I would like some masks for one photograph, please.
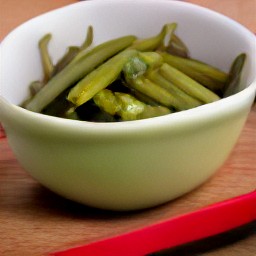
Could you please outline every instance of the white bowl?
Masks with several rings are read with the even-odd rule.
[[[204,182],[220,168],[229,155],[240,134],[255,96],[256,85],[255,80],[255,36],[245,28],[231,19],[207,9],[183,2],[158,0],[124,1],[105,0],[80,2],[45,14],[28,21],[9,34],[1,43],[1,60],[0,119],[7,135],[9,143],[20,163],[28,173],[46,187],[67,198],[84,204],[100,208],[116,210],[131,210],[151,207],[168,201],[190,191]],[[62,56],[67,46],[80,44],[83,40],[88,25],[93,25],[95,33],[95,44],[123,35],[132,34],[142,38],[157,34],[163,25],[172,22],[178,22],[178,34],[187,44],[192,56],[227,71],[235,57],[243,51],[248,55],[241,82],[240,92],[222,100],[193,109],[160,117],[120,123],[97,123],[68,120],[44,115],[28,111],[18,106],[27,96],[29,82],[42,77],[41,65],[37,45],[39,38],[50,31],[53,35],[53,40],[50,46],[50,51],[55,61]]]

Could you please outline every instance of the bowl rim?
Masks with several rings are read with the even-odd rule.
[[[21,122],[25,124],[28,120],[32,122],[31,124],[39,124],[46,127],[62,127],[62,131],[68,131],[76,132],[79,134],[88,132],[92,134],[107,135],[115,134],[115,135],[135,133],[141,134],[144,131],[149,131],[153,132],[162,128],[165,130],[171,127],[185,127],[186,125],[199,123],[203,121],[204,122],[213,121],[218,116],[226,115],[230,116],[241,107],[239,104],[234,104],[234,102],[238,102],[242,99],[247,99],[255,97],[256,89],[256,80],[251,85],[240,92],[215,102],[209,103],[195,108],[156,117],[132,121],[114,122],[96,122],[76,120],[72,120],[59,117],[51,116],[40,113],[33,112],[11,103],[0,97],[0,105],[2,100],[2,104],[7,108],[9,113],[12,112],[24,118]]]

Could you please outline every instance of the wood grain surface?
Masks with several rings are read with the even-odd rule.
[[[251,110],[245,126],[239,139],[229,158],[224,165],[215,175],[199,188],[184,196],[161,206],[146,210],[134,212],[123,213],[102,211],[74,203],[56,195],[44,188],[35,181],[24,171],[15,158],[2,131],[0,129],[0,256],[37,256],[46,255],[50,252],[79,245],[131,230],[184,213],[192,211],[213,203],[249,192],[256,188],[256,105]],[[70,0],[42,0],[38,1],[26,0],[17,1],[13,0],[0,0],[0,41],[15,27],[26,20],[46,11],[75,2]],[[190,0],[190,2],[216,10],[240,22],[252,31],[256,33],[256,18],[255,14],[256,0]],[[256,256],[256,234],[252,233],[227,246],[214,248],[199,255],[218,256]]]

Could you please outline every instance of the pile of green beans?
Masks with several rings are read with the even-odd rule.
[[[108,41],[93,47],[93,26],[88,27],[86,37],[81,46],[70,46],[62,58],[54,66],[48,48],[52,35],[47,33],[39,40],[39,47],[44,75],[41,81],[33,81],[30,86],[30,97],[23,102],[22,106],[28,110],[58,117],[97,122],[111,122],[135,120],[164,115],[193,108],[216,101],[233,93],[239,82],[242,70],[246,57],[244,53],[238,55],[231,66],[229,73],[224,72],[215,67],[191,58],[188,49],[184,43],[175,33],[177,26],[176,22],[164,25],[158,34],[150,38],[140,39],[133,35],[128,35]]]

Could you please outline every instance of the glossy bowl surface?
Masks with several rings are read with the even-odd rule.
[[[95,207],[114,210],[135,210],[159,205],[187,193],[204,182],[220,168],[229,155],[239,136],[245,122],[254,98],[256,86],[255,81],[255,36],[245,28],[231,19],[207,9],[179,1],[152,0],[126,1],[105,0],[103,1],[83,1],[39,16],[21,25],[7,36],[1,44],[0,120],[6,132],[9,143],[20,163],[28,173],[47,188],[69,199]],[[178,34],[188,46],[192,56],[227,71],[235,57],[242,52],[246,52],[248,57],[239,88],[236,94],[216,102],[193,109],[160,117],[136,121],[117,123],[95,123],[67,120],[30,112],[18,106],[28,95],[28,83],[42,77],[40,58],[37,46],[38,39],[50,31],[53,35],[50,51],[55,61],[62,56],[68,45],[81,45],[88,25],[93,25],[95,33],[95,44],[123,35],[132,34],[142,38],[157,34],[164,23],[178,22]]]

